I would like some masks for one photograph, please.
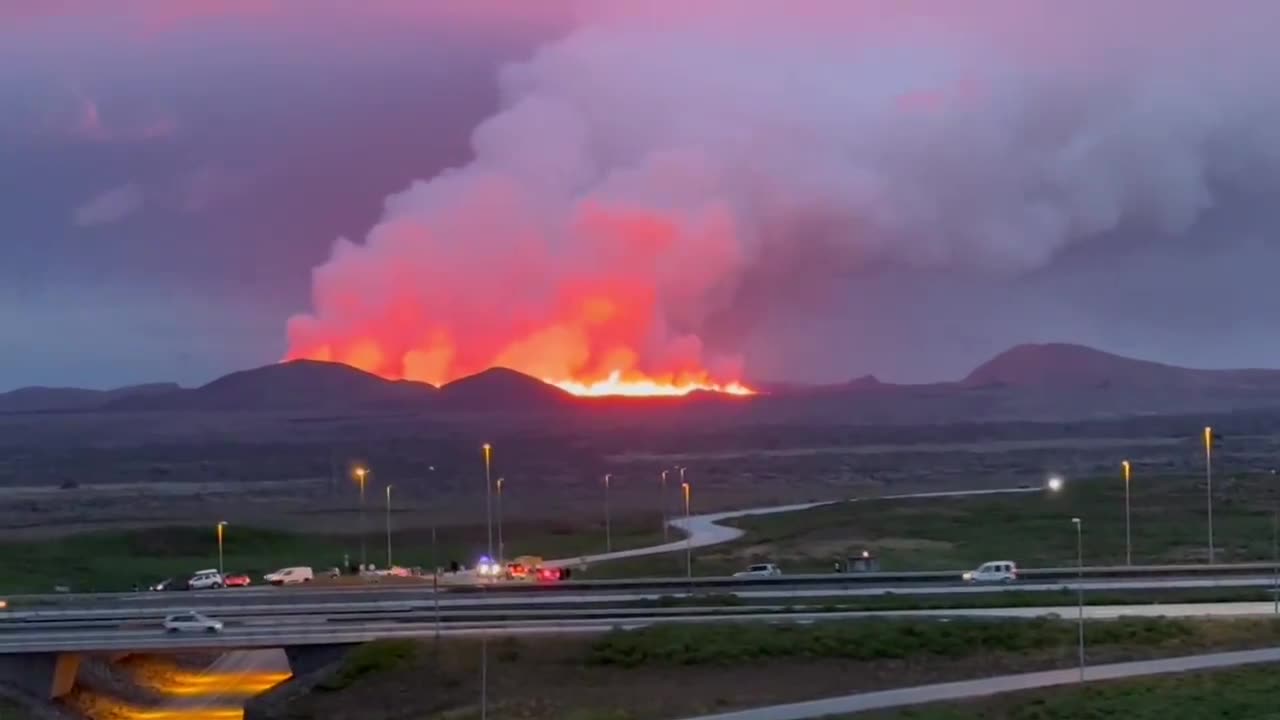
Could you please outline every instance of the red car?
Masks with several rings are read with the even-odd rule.
[[[246,587],[250,585],[251,581],[249,575],[245,574],[234,574],[225,576],[225,586],[229,588],[232,587]]]

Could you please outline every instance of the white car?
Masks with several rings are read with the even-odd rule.
[[[734,573],[733,577],[768,577],[779,576],[783,573],[777,565],[769,563],[751,565],[744,571]]]
[[[222,589],[225,585],[225,580],[220,572],[214,569],[209,569],[197,571],[188,582],[189,588],[193,590],[212,589]]]
[[[1015,563],[1011,561],[994,561],[985,563],[975,570],[964,573],[963,578],[964,582],[983,583],[995,582],[1010,583],[1017,580],[1017,568]]]
[[[212,619],[198,613],[193,612],[173,615],[166,617],[163,623],[164,628],[168,633],[189,632],[220,633],[223,629],[223,623],[218,620]]]
[[[283,585],[304,583],[311,582],[315,576],[312,567],[298,567],[284,568],[268,574],[264,576],[264,580],[268,583],[274,585]]]

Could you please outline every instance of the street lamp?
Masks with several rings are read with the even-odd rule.
[[[606,541],[606,553],[611,552],[611,524],[610,501],[610,484],[611,474],[606,473],[603,478],[604,486],[604,499],[605,519]]]
[[[1124,482],[1125,497],[1126,541],[1126,565],[1132,565],[1131,548],[1131,526],[1130,493],[1131,467],[1130,461],[1126,459],[1122,463]]]
[[[1206,469],[1206,489],[1208,524],[1208,562],[1212,565],[1215,561],[1215,556],[1213,522],[1212,469],[1212,428],[1207,425],[1204,429],[1204,438]]]
[[[1083,590],[1083,564],[1082,541],[1082,525],[1081,518],[1076,517],[1071,519],[1077,535],[1077,552],[1078,574],[1077,584],[1078,606],[1078,647],[1080,682],[1084,682],[1085,672],[1085,639]]]
[[[391,527],[391,503],[392,485],[388,484],[385,489],[386,499],[386,547],[387,567],[389,570],[392,566],[392,560]]]
[[[1048,490],[1054,493],[1060,492],[1064,486],[1064,479],[1060,476],[1055,475],[1048,478],[1046,486]]]
[[[359,484],[359,513],[360,517],[359,528],[361,551],[361,573],[367,566],[367,544],[366,534],[367,532],[366,517],[365,491],[367,476],[371,473],[366,467],[357,467],[354,471]]]
[[[497,535],[498,539],[498,561],[500,567],[505,567],[504,561],[505,555],[505,547],[503,537],[503,506],[502,502],[503,494],[504,478],[499,477],[496,482],[497,523],[498,531]]]
[[[216,526],[216,530],[218,550],[218,569],[220,575],[224,573],[223,551],[224,533],[224,528],[229,524],[225,521],[219,521]]]
[[[687,578],[691,579],[691,559],[692,537],[692,528],[690,522],[690,501],[691,487],[688,482],[681,482],[685,509],[686,557],[686,568]]]
[[[483,451],[485,467],[486,497],[487,554],[488,559],[494,557],[493,537],[492,498],[492,483],[490,479],[491,461],[492,446],[488,443],[484,443],[482,447]]]
[[[1273,506],[1272,550],[1273,570],[1273,613],[1280,616],[1280,497],[1278,497]],[[1270,470],[1272,477],[1272,489],[1274,494],[1277,469]]]
[[[668,504],[666,492],[668,470],[662,470],[661,475],[660,487],[661,499],[662,527],[664,544],[669,542],[668,513]]]

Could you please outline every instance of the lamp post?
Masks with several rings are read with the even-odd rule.
[[[386,556],[387,568],[389,569],[393,566],[392,559],[391,526],[391,505],[392,485],[388,484],[385,489],[386,501]]]
[[[218,570],[220,575],[224,573],[223,549],[224,539],[224,528],[229,524],[225,521],[221,521],[216,524],[216,529],[218,552]]]
[[[1206,490],[1208,525],[1208,562],[1212,565],[1215,561],[1215,555],[1213,521],[1212,469],[1212,428],[1207,425],[1204,429],[1204,438],[1206,469]]]
[[[688,482],[681,482],[684,502],[686,524],[685,528],[686,536],[686,570],[687,578],[691,579],[691,561],[692,533],[690,523],[690,502],[691,488]]]
[[[498,551],[498,560],[500,567],[505,567],[505,547],[503,537],[503,505],[502,501],[503,495],[504,477],[499,477],[496,482],[497,523]]]
[[[361,573],[367,566],[367,539],[365,491],[367,477],[370,473],[369,469],[362,467],[356,467],[355,472],[359,485],[359,513],[360,517],[359,528],[361,551]]]
[[[664,544],[669,542],[669,531],[667,491],[667,477],[669,470],[664,470],[661,472],[660,489],[661,501],[662,523],[663,540]]]
[[[1273,507],[1272,549],[1273,571],[1273,613],[1280,616],[1280,497],[1276,497]],[[1273,480],[1272,491],[1276,492],[1275,481],[1278,470],[1272,469],[1271,473]]]
[[[1126,539],[1126,565],[1132,565],[1131,546],[1131,525],[1130,494],[1131,464],[1127,459],[1122,462],[1124,482],[1125,498],[1125,517]]]
[[[486,498],[487,555],[491,560],[494,556],[492,512],[492,483],[490,478],[491,466],[491,458],[492,446],[488,442],[482,445],[483,450],[485,469]]]
[[[610,500],[610,484],[611,474],[606,473],[603,478],[604,488],[605,529],[606,531],[606,553],[612,552],[611,545],[611,523]]]
[[[1083,682],[1085,677],[1085,637],[1083,591],[1083,564],[1082,541],[1082,525],[1081,518],[1076,517],[1071,519],[1077,535],[1077,554],[1078,574],[1077,585],[1078,607],[1078,650],[1080,681]]]

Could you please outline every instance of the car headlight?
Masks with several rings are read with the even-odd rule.
[[[966,572],[962,574],[962,579],[966,581],[969,581],[973,579],[973,573],[971,572]]]

